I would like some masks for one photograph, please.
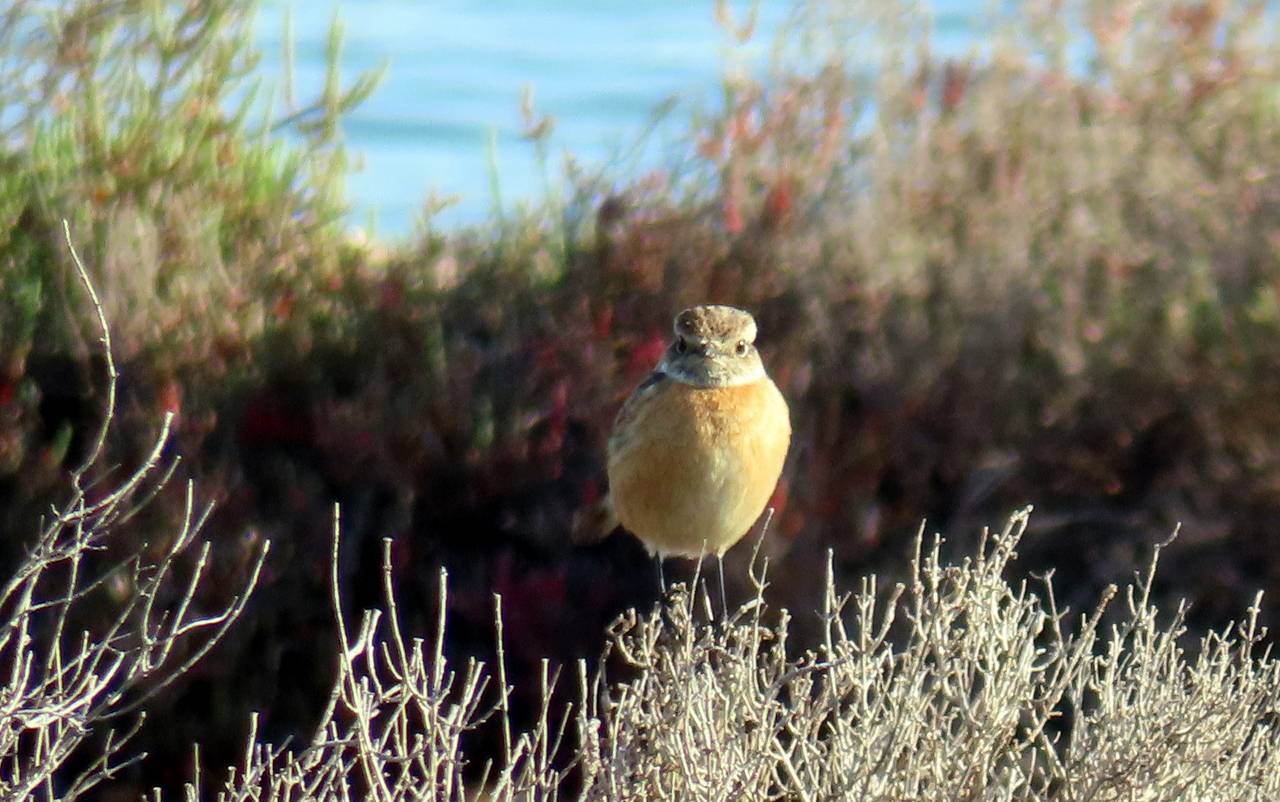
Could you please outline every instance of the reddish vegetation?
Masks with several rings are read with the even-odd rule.
[[[654,597],[657,574],[641,549],[623,534],[590,546],[570,541],[574,516],[602,498],[604,441],[619,403],[662,354],[672,313],[693,302],[732,302],[757,314],[765,362],[791,404],[795,436],[765,551],[774,558],[772,599],[806,611],[829,548],[842,581],[876,569],[887,581],[904,575],[921,518],[962,542],[1028,501],[1037,505],[1021,566],[1055,570],[1060,603],[1079,609],[1105,583],[1126,578],[1181,520],[1184,539],[1164,554],[1164,594],[1193,599],[1193,625],[1223,622],[1280,579],[1275,520],[1280,511],[1279,184],[1273,101],[1276,60],[1215,31],[1214,4],[1191,7],[1143,45],[1149,64],[1115,64],[1090,84],[1011,59],[981,68],[921,59],[879,103],[869,134],[851,131],[864,112],[855,76],[837,64],[762,86],[732,85],[725,113],[697,133],[695,190],[656,174],[623,186],[583,179],[562,218],[535,217],[479,234],[433,237],[387,257],[339,246],[331,263],[287,238],[271,264],[228,295],[190,336],[149,344],[142,322],[120,333],[123,382],[110,463],[134,464],[163,411],[179,412],[175,448],[202,498],[218,501],[207,531],[227,577],[236,576],[262,536],[276,541],[258,599],[234,635],[153,712],[166,736],[146,745],[156,765],[184,766],[187,744],[199,739],[210,766],[229,763],[250,710],[261,710],[267,738],[296,734],[328,685],[331,628],[325,602],[331,505],[342,503],[351,605],[376,603],[382,537],[394,537],[393,570],[407,632],[430,631],[438,567],[451,570],[453,651],[488,655],[493,591],[503,593],[513,682],[524,688],[539,659],[594,655],[613,613]],[[46,343],[0,375],[0,510],[9,565],[100,416],[102,366]],[[137,538],[153,537],[176,519],[184,491],[178,482],[137,520]],[[9,233],[14,242],[50,242],[58,222],[31,212]],[[1130,21],[1107,16],[1092,23],[1100,50],[1130,35]],[[730,593],[737,592],[745,546],[730,554]],[[177,330],[194,315],[186,307],[162,310]],[[198,721],[175,712],[201,698],[209,707]],[[247,226],[243,242],[276,241]],[[1263,620],[1278,619],[1274,592]]]

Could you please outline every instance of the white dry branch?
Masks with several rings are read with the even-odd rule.
[[[1257,802],[1280,798],[1280,666],[1265,648],[1255,606],[1240,625],[1204,637],[1194,660],[1179,645],[1186,635],[1182,610],[1161,617],[1148,598],[1160,550],[1126,595],[1124,622],[1104,632],[1100,622],[1114,588],[1087,614],[1075,617],[1056,607],[1049,576],[1040,590],[1004,577],[1027,525],[1030,509],[1017,513],[1002,531],[985,534],[975,555],[954,565],[940,557],[940,540],[918,536],[912,581],[883,593],[872,576],[853,595],[837,595],[829,566],[821,643],[811,652],[789,655],[787,612],[766,615],[764,566],[753,574],[756,597],[730,616],[713,621],[706,595],[678,585],[653,612],[624,614],[612,628],[608,655],[629,665],[628,679],[616,682],[578,662],[575,710],[553,716],[554,672],[545,666],[541,676],[542,714],[525,733],[512,731],[498,613],[497,689],[481,662],[455,669],[445,660],[443,612],[428,643],[402,635],[391,585],[389,541],[383,554],[387,616],[369,611],[353,632],[342,618],[336,571],[338,527],[335,519],[332,601],[338,623],[338,678],[315,740],[294,752],[249,742],[242,765],[228,776],[217,799],[291,802],[352,800],[529,802],[567,798],[598,802],[785,800],[882,802],[919,801]],[[491,716],[499,716],[504,748],[483,772],[466,772],[465,735]],[[203,798],[197,783],[188,788],[188,801]],[[443,575],[438,609],[446,608]]]
[[[486,788],[486,800],[553,799],[567,769],[553,767],[552,758],[559,753],[568,720],[553,721],[549,701],[557,679],[544,662],[541,683],[545,702],[536,730],[511,740],[509,727],[503,755],[469,785],[463,773],[467,766],[462,750],[464,736],[496,714],[507,717],[507,688],[498,689],[498,702],[485,702],[491,679],[483,663],[471,660],[458,672],[445,659],[444,620],[447,598],[445,574],[442,570],[438,602],[440,613],[431,641],[403,638],[392,583],[390,540],[384,541],[383,568],[386,620],[380,611],[366,611],[358,628],[352,632],[342,610],[338,583],[339,517],[335,507],[330,598],[338,626],[335,646],[338,674],[320,724],[309,745],[294,751],[257,743],[251,734],[241,765],[231,769],[216,798],[223,801],[367,800],[385,802],[422,799],[463,802],[477,798],[468,788]],[[192,802],[205,797],[197,782],[186,788],[186,798]],[[500,667],[504,659],[500,639],[497,656]]]
[[[216,611],[202,610],[197,598],[211,552],[206,541],[193,557],[193,547],[209,509],[197,511],[192,486],[187,485],[185,513],[177,533],[151,550],[145,543],[124,556],[109,547],[113,533],[171,477],[172,467],[161,469],[161,456],[170,434],[172,415],[167,416],[143,464],[118,482],[91,486],[85,479],[102,458],[114,415],[117,372],[111,352],[110,334],[102,304],[63,224],[73,263],[97,313],[108,374],[104,418],[85,459],[70,475],[70,497],[51,510],[21,564],[0,590],[0,800],[75,800],[122,768],[145,757],[128,749],[142,725],[146,701],[173,682],[209,651],[240,615],[258,578],[269,545],[264,542],[240,591]],[[63,767],[93,736],[103,737],[101,753],[79,762],[84,767],[70,777]],[[112,605],[108,616],[85,613],[106,604]],[[97,627],[76,623],[107,619]]]
[[[1256,603],[1241,624],[1203,637],[1193,660],[1183,652],[1184,608],[1163,617],[1149,602],[1159,552],[1128,592],[1125,620],[1104,635],[1099,624],[1114,588],[1068,629],[1067,613],[1056,608],[1049,576],[1040,595],[1003,577],[1029,521],[1029,509],[1016,514],[1002,532],[986,534],[974,557],[950,566],[940,556],[940,540],[918,537],[912,582],[882,594],[871,576],[853,596],[838,597],[828,570],[823,642],[815,652],[787,659],[787,615],[768,627],[761,625],[762,593],[731,621],[697,627],[679,594],[659,615],[629,618],[614,643],[640,672],[639,678],[613,688],[591,708],[602,739],[579,748],[601,757],[586,798],[603,802],[655,800],[879,800],[987,801],[1280,800],[1280,666],[1264,646]]]

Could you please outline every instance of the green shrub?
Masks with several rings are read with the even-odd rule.
[[[3,304],[7,351],[29,349],[36,328],[43,350],[74,349],[81,345],[73,279],[58,236],[62,219],[69,220],[95,273],[126,356],[144,347],[165,350],[170,361],[199,360],[218,337],[250,338],[260,331],[264,311],[287,284],[304,276],[309,281],[334,270],[334,253],[343,237],[345,156],[334,121],[373,89],[377,76],[363,75],[347,90],[338,85],[336,60],[341,31],[335,26],[331,39],[329,83],[321,99],[292,115],[306,134],[302,144],[286,146],[275,133],[277,104],[263,97],[260,83],[249,79],[258,57],[249,44],[252,2],[226,0],[195,4],[149,0],[58,3],[17,0],[0,17],[0,89],[4,174],[0,184],[0,243],[6,258]]]
[[[14,3],[0,15],[0,96],[7,111],[0,188],[0,504],[9,564],[96,428],[101,366],[85,354],[87,324],[59,241],[60,218],[70,218],[111,311],[128,377],[107,464],[137,464],[146,422],[178,409],[174,438],[208,496],[224,500],[210,536],[250,544],[269,532],[277,545],[262,588],[269,597],[181,691],[214,701],[200,734],[213,765],[224,765],[253,704],[276,734],[306,731],[322,672],[306,670],[284,691],[272,683],[283,665],[314,667],[329,631],[316,611],[327,586],[322,533],[335,497],[350,511],[353,595],[367,600],[380,577],[367,556],[378,537],[395,530],[406,555],[391,567],[408,632],[424,628],[436,566],[452,567],[453,649],[461,657],[486,630],[493,586],[528,620],[508,650],[513,682],[528,688],[541,658],[595,654],[594,619],[654,592],[620,536],[593,550],[573,547],[567,535],[575,510],[603,493],[602,445],[619,402],[652,365],[674,312],[691,302],[734,302],[758,314],[765,360],[792,405],[795,439],[768,548],[777,558],[770,601],[800,611],[820,602],[809,579],[830,546],[837,583],[870,573],[901,579],[910,535],[922,515],[960,539],[999,512],[1034,497],[1039,531],[1023,545],[1027,568],[1057,568],[1064,606],[1087,605],[1181,519],[1189,535],[1166,558],[1166,581],[1150,589],[1158,607],[1192,596],[1190,633],[1220,624],[1280,578],[1274,559],[1280,466],[1271,434],[1280,423],[1277,359],[1277,37],[1263,3],[1039,2],[1009,5],[998,36],[965,59],[939,56],[923,19],[905,2],[803,3],[768,75],[727,68],[721,105],[700,112],[668,169],[642,174],[572,165],[569,193],[463,232],[433,229],[405,248],[362,248],[341,237],[339,92],[323,98],[311,141],[290,149],[234,87],[248,62],[245,3]],[[168,492],[128,535],[143,540],[179,519],[186,499]],[[802,758],[815,784],[846,770],[821,751]],[[176,697],[161,695],[154,711],[170,732],[185,732]],[[146,742],[166,766],[182,759],[185,735]],[[139,91],[175,51],[168,93]],[[808,647],[816,628],[800,616],[795,638]],[[1151,720],[1153,732],[1178,735],[1178,724]],[[1112,723],[1092,732],[1140,736]]]

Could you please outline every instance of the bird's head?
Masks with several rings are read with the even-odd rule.
[[[757,326],[751,314],[741,309],[724,305],[700,305],[682,311],[674,320],[674,337],[658,366],[658,370],[679,381],[701,387],[724,387],[751,383],[765,376],[765,369],[755,346]]]

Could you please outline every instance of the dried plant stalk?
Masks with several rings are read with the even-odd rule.
[[[122,480],[94,486],[85,482],[90,471],[101,463],[113,414],[117,376],[105,313],[87,272],[72,246],[69,229],[64,229],[78,275],[97,312],[108,373],[104,421],[84,462],[71,473],[69,498],[50,513],[24,561],[0,591],[0,757],[0,800],[75,800],[124,767],[145,757],[128,751],[143,722],[145,702],[195,665],[218,641],[243,611],[267,555],[268,543],[263,544],[241,589],[216,611],[203,610],[197,600],[211,553],[207,542],[193,548],[209,509],[196,510],[194,488],[187,486],[185,513],[178,531],[154,553],[143,546],[123,556],[110,550],[112,532],[168,479],[171,471],[162,469],[161,458],[173,417],[167,415],[145,461]],[[82,611],[103,603],[103,597],[114,598],[114,615],[97,629],[76,629]],[[88,738],[105,733],[103,750],[73,777],[63,770],[70,758],[87,747]]]

